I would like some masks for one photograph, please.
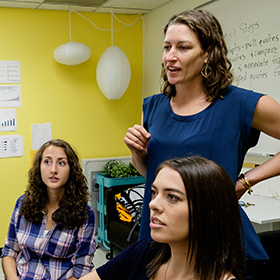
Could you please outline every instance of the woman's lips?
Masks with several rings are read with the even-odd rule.
[[[56,177],[50,177],[49,180],[53,182],[57,182],[59,179]]]
[[[155,217],[151,217],[150,227],[155,229],[157,228],[161,228],[165,226],[165,225],[159,218]]]
[[[171,67],[167,67],[167,69],[171,72],[179,71],[180,69],[181,68],[173,67],[169,66]]]

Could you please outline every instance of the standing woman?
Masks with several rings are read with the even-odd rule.
[[[149,205],[151,211],[150,222],[151,234],[153,241],[148,239],[141,240],[133,244],[104,265],[96,270],[81,278],[81,280],[108,280],[112,279],[133,280],[230,280],[243,280],[244,256],[241,233],[241,222],[239,209],[233,183],[229,175],[223,168],[212,161],[199,157],[190,157],[173,159],[166,161],[158,168],[156,177],[151,188],[151,201]]]
[[[280,153],[261,165],[249,171],[244,175],[239,176],[247,150],[257,144],[261,131],[275,138],[280,139],[280,105],[274,100],[268,96],[231,85],[233,78],[231,71],[231,64],[227,57],[227,48],[225,44],[221,27],[216,18],[206,11],[185,11],[170,18],[164,30],[162,76],[163,82],[162,93],[144,99],[143,108],[142,125],[135,125],[129,128],[124,140],[131,152],[134,165],[142,175],[146,175],[146,187],[140,231],[140,238],[150,238],[149,215],[150,188],[155,176],[155,168],[166,159],[177,157],[193,155],[199,155],[212,160],[224,167],[235,183],[235,188],[238,199],[254,185],[264,180],[280,174]],[[246,255],[248,259],[262,260],[268,258],[245,212],[241,208],[241,214],[244,232],[245,246]]]
[[[78,156],[67,142],[58,139],[49,141],[42,145],[34,159],[33,166],[30,170],[28,185],[24,194],[17,201],[12,216],[8,233],[2,253],[2,263],[5,276],[7,280],[14,279],[77,279],[92,270],[93,266],[92,259],[96,248],[94,238],[94,211],[87,205],[89,196],[86,179],[80,165]]]

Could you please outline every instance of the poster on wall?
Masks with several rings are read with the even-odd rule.
[[[0,61],[0,83],[20,83],[20,61],[7,61],[4,60]]]
[[[19,135],[7,135],[5,136],[0,136],[0,158],[17,157],[23,156],[24,155],[23,146],[23,137]]]
[[[0,131],[16,131],[17,127],[16,113],[16,109],[0,109]]]
[[[32,137],[32,150],[38,150],[41,146],[43,144],[48,141],[52,139],[52,134],[51,123],[42,123],[38,124],[33,124],[31,125]]]
[[[21,107],[21,86],[19,85],[0,85],[0,107]]]

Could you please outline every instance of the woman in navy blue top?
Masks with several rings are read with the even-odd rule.
[[[162,76],[163,80],[162,93],[144,99],[143,108],[142,125],[135,125],[129,128],[124,140],[126,144],[131,151],[133,164],[142,175],[146,176],[146,186],[140,232],[140,239],[150,238],[149,215],[150,188],[155,176],[155,168],[166,159],[184,156],[199,155],[215,161],[225,168],[235,183],[235,192],[239,198],[254,185],[264,180],[280,174],[280,152],[265,163],[239,176],[245,156],[249,148],[256,146],[261,131],[280,140],[280,105],[274,100],[268,96],[232,86],[233,75],[230,70],[231,64],[227,57],[227,48],[225,44],[221,27],[216,18],[206,11],[185,11],[177,15],[173,16],[164,28],[163,59]],[[240,208],[244,232],[245,250],[247,259],[254,260],[263,260],[268,258],[245,212]]]
[[[168,160],[161,164],[151,188],[151,201],[149,205],[151,211],[150,224],[152,240],[144,239],[135,243],[104,265],[80,279],[87,280],[107,280],[111,279],[134,280],[154,279],[154,280],[177,279],[216,280],[243,279],[243,273],[244,255],[240,228],[241,222],[239,209],[233,183],[229,175],[222,167],[210,160],[200,157],[187,157]]]

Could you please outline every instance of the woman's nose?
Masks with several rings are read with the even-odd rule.
[[[53,173],[57,172],[57,166],[54,162],[51,166],[51,172],[55,172]]]
[[[161,199],[158,195],[150,201],[149,205],[150,209],[156,211],[154,210],[161,211],[162,211],[163,207],[162,206]]]
[[[174,48],[171,48],[167,54],[166,60],[167,58],[168,61],[172,61],[177,60],[177,56],[176,51]]]

